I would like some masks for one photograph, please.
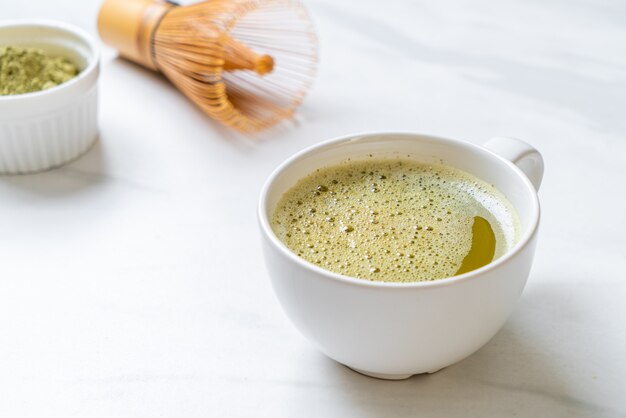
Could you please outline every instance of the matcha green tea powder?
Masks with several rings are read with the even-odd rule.
[[[0,95],[15,95],[48,89],[68,81],[76,76],[79,72],[76,66],[67,59],[62,57],[49,56],[42,50],[34,48],[26,48],[11,46],[0,46]]]

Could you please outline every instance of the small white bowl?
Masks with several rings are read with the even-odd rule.
[[[36,172],[59,166],[82,155],[97,139],[97,82],[99,74],[99,52],[96,44],[90,36],[79,28],[59,22],[40,20],[20,20],[0,23],[0,45],[40,48],[51,55],[64,56],[78,66],[80,72],[74,79],[55,87],[42,91],[16,95],[8,95],[0,96],[0,174],[19,174]]]

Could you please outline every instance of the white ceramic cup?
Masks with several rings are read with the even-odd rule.
[[[273,172],[262,190],[258,212],[262,234],[265,259],[274,290],[286,314],[300,331],[326,355],[363,374],[384,379],[403,379],[415,374],[434,372],[461,360],[478,350],[496,334],[510,314],[526,283],[533,260],[540,214],[537,192],[543,173],[543,161],[539,152],[525,142],[511,138],[493,138],[482,147],[466,142],[411,133],[374,133],[352,135],[331,140],[309,148],[291,157]],[[280,197],[301,178],[318,168],[335,164],[348,158],[355,159],[365,158],[370,154],[379,157],[411,154],[419,162],[450,165],[465,171],[493,185],[503,193],[517,210],[522,224],[521,238],[515,246],[500,258],[481,268],[458,276],[429,282],[401,283],[377,282],[348,277],[325,270],[299,257],[287,248],[273,233],[269,221]]]
[[[0,45],[39,48],[52,55],[66,57],[79,67],[80,72],[75,78],[49,89],[25,94],[0,96],[0,174],[20,174],[36,172],[59,166],[72,160],[83,154],[93,144],[97,137],[97,82],[99,74],[99,50],[93,38],[79,28],[60,22],[41,20],[19,20],[0,22]]]

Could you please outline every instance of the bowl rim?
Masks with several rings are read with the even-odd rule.
[[[430,288],[454,285],[475,279],[488,272],[496,269],[517,255],[528,246],[537,232],[540,220],[540,206],[537,191],[530,181],[518,166],[509,160],[494,152],[482,146],[466,141],[407,131],[370,131],[339,136],[307,147],[289,157],[274,169],[262,187],[257,210],[258,219],[262,232],[274,247],[284,256],[306,269],[311,270],[329,279],[353,285],[368,287],[393,289],[420,288]],[[402,136],[444,142],[453,146],[470,148],[503,162],[514,172],[530,193],[532,209],[528,227],[518,242],[512,248],[499,258],[478,269],[460,275],[429,281],[401,282],[387,282],[361,279],[336,273],[317,266],[296,255],[275,235],[270,225],[266,208],[268,193],[277,178],[284,170],[312,152],[346,142],[355,142],[365,138],[377,137],[378,136]]]
[[[0,95],[0,103],[19,102],[48,96],[70,88],[89,76],[98,66],[100,59],[100,50],[94,38],[82,29],[72,24],[60,21],[45,19],[15,19],[0,22],[0,29],[14,27],[51,28],[63,31],[81,40],[87,45],[91,52],[91,56],[87,57],[88,61],[84,69],[79,72],[75,78],[48,89],[26,93],[9,95]],[[2,45],[2,40],[0,37],[0,45]]]

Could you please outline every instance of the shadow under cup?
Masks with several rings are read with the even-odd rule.
[[[536,190],[523,172],[512,162],[485,148],[465,142],[422,135],[396,133],[357,135],[336,139],[314,146],[297,154],[278,167],[268,180],[261,195],[259,214],[265,259],[274,290],[286,314],[304,335],[330,357],[360,372],[371,376],[392,379],[406,378],[414,374],[437,371],[464,358],[480,348],[499,330],[511,312],[525,285],[532,263],[539,220],[539,206]],[[518,213],[521,225],[520,239],[514,247],[498,259],[481,268],[455,277],[426,282],[405,283],[375,282],[343,276],[323,269],[300,258],[288,249],[272,232],[269,220],[281,196],[302,178],[319,168],[335,165],[349,158],[353,160],[366,159],[371,155],[378,158],[391,157],[409,158],[418,162],[456,167],[494,185],[510,202]]]

